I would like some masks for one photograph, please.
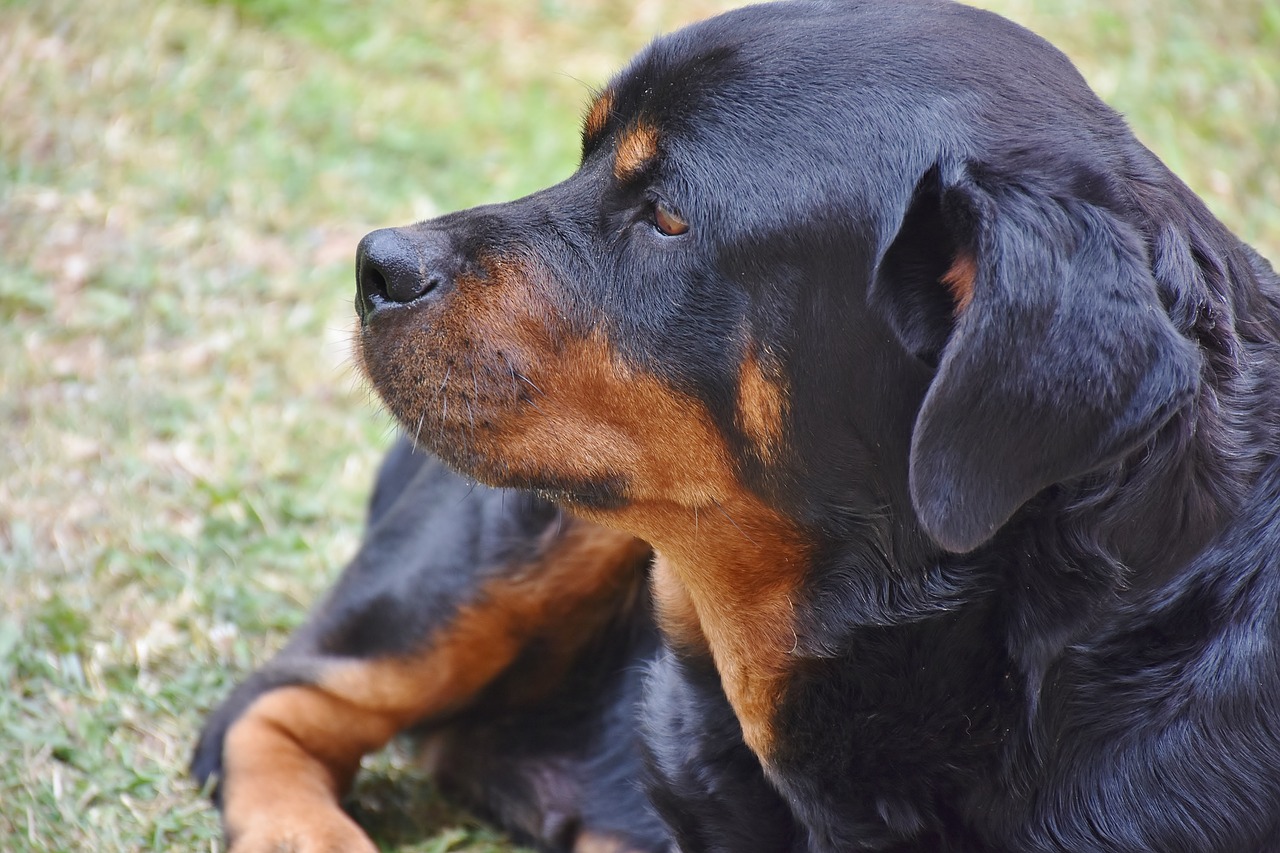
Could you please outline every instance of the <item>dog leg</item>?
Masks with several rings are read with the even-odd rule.
[[[209,718],[192,766],[197,778],[219,777],[219,796],[227,832],[234,853],[373,851],[372,843],[341,809],[340,802],[364,756],[410,726],[457,716],[519,660],[520,677],[511,680],[512,694],[533,701],[563,678],[578,650],[592,638],[625,598],[639,595],[649,548],[634,538],[572,519],[527,495],[473,487],[427,457],[413,454],[403,445],[393,451],[380,476],[366,539],[327,601],[276,658],[248,680]]]

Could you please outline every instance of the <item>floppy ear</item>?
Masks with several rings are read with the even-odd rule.
[[[1053,195],[1022,183],[956,168],[950,180],[937,169],[922,180],[899,233],[880,264],[871,294],[905,347],[937,368],[915,421],[911,444],[909,480],[913,504],[926,532],[953,553],[969,551],[986,541],[1027,501],[1047,486],[1114,463],[1141,445],[1194,397],[1200,365],[1198,350],[1174,328],[1162,306],[1140,236],[1108,210],[1067,193]]]

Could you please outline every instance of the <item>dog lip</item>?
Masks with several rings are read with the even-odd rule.
[[[371,316],[382,307],[381,305],[382,301],[371,294],[366,294],[358,287],[354,302],[354,306],[358,317],[362,324],[367,324]]]
[[[374,319],[398,310],[412,307],[415,303],[396,303],[381,297],[376,294],[366,294],[358,292],[354,301],[357,314],[363,327],[367,327]]]

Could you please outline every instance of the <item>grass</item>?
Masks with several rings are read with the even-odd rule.
[[[717,0],[571,3],[566,0],[440,0],[430,3],[255,0],[215,3],[192,0],[0,0],[0,585],[0,850],[221,850],[216,817],[183,772],[200,718],[234,682],[277,647],[354,547],[372,470],[392,431],[348,367],[352,248],[369,228],[525,193],[568,174],[576,157],[576,122],[591,89],[653,33],[716,10]],[[1034,27],[1069,52],[1101,92],[1234,229],[1272,258],[1280,258],[1280,120],[1280,8],[1268,0],[1066,0],[1050,9],[1031,0],[990,0],[989,6]],[[438,800],[402,751],[372,758],[352,804],[386,849],[403,851],[510,851],[502,838]]]

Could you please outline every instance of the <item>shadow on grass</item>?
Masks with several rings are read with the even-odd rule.
[[[442,793],[427,774],[415,765],[412,742],[393,745],[386,756],[380,757],[358,777],[344,806],[381,849],[410,853],[445,853],[456,850],[465,850],[469,853],[521,853],[525,850]]]

